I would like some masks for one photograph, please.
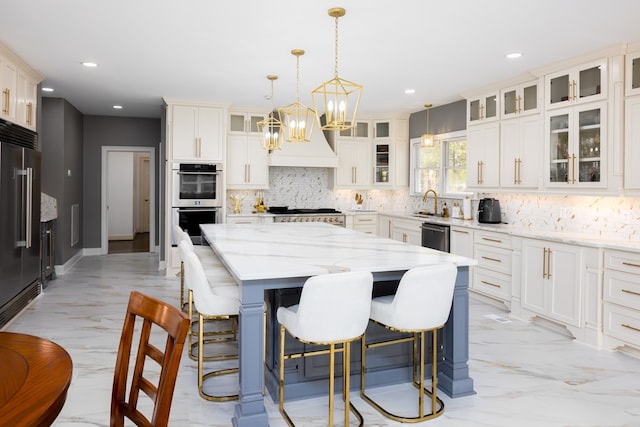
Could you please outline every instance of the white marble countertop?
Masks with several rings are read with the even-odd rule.
[[[47,222],[57,218],[58,214],[57,209],[57,200],[53,197],[45,193],[41,193],[41,203],[40,210],[41,208],[40,222]]]
[[[235,278],[241,281],[252,280],[309,276],[334,272],[363,270],[375,272],[401,271],[420,266],[450,262],[460,266],[466,266],[478,264],[475,260],[393,240],[369,235],[349,229],[323,223],[268,223],[237,226],[232,224],[213,224],[201,225],[202,232],[214,250],[220,257]]]
[[[490,224],[478,223],[477,220],[467,220],[452,218],[445,218],[434,216],[425,217],[412,215],[405,212],[378,212],[378,214],[413,220],[420,222],[428,222],[454,226],[465,227],[473,229],[500,232],[519,237],[528,238],[537,238],[571,244],[593,247],[640,252],[640,235],[636,241],[604,239],[594,235],[544,230],[542,229],[531,229],[513,226],[508,224]]]

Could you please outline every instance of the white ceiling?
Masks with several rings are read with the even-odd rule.
[[[440,105],[459,100],[464,92],[521,75],[527,71],[601,49],[640,40],[640,0],[484,0],[271,0],[3,0],[0,17],[0,40],[45,76],[43,85],[56,89],[51,96],[67,99],[84,114],[159,117],[162,96],[203,99],[270,110],[268,73],[280,76],[275,85],[275,106],[295,101],[295,59],[289,51],[299,47],[307,52],[301,59],[300,84],[301,102],[311,106],[310,90],[334,76],[334,20],[326,14],[330,7],[345,7],[346,15],[339,20],[339,76],[364,85],[360,112],[368,114],[407,113],[423,110],[425,102]],[[525,55],[519,60],[506,60],[505,53],[520,50]],[[82,68],[80,61],[94,61],[100,65],[94,69]],[[112,110],[114,104],[124,105],[123,111]],[[411,96],[404,93],[408,87],[416,90]]]

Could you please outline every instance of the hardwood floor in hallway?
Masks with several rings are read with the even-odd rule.
[[[149,241],[149,233],[136,233],[133,240],[109,240],[108,252],[109,254],[124,253],[149,252],[150,248]]]

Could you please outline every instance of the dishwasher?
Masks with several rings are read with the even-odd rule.
[[[434,249],[445,252],[450,252],[450,226],[434,223],[424,222],[421,227],[422,231],[421,233],[422,246],[425,247]]]

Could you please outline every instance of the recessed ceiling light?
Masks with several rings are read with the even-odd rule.
[[[117,110],[122,109],[123,109],[123,106],[121,105],[113,105],[113,109],[119,109]]]
[[[53,88],[47,87],[42,87],[42,91],[45,92],[53,92],[54,90]]]
[[[504,56],[508,59],[516,59],[522,57],[522,53],[520,52],[510,52],[512,53],[508,53]]]
[[[98,66],[98,64],[94,62],[82,62],[81,64],[86,67],[89,68],[94,68]]]
[[[415,93],[415,89],[406,89],[405,92],[405,94],[413,94]]]

